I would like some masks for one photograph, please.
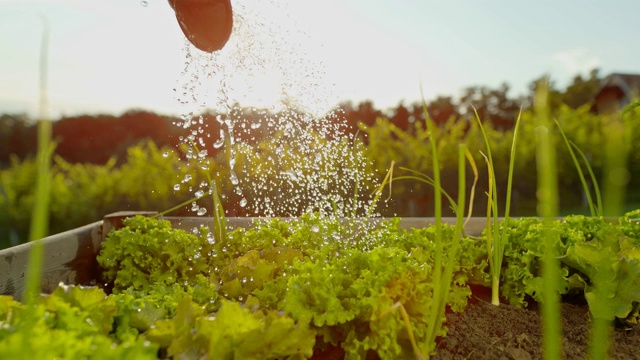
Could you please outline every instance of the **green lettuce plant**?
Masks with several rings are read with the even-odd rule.
[[[0,356],[4,359],[50,358],[65,359],[93,358],[98,359],[128,358],[143,359],[157,359],[159,346],[140,337],[130,337],[121,341],[110,336],[118,312],[116,302],[113,297],[108,297],[103,290],[96,287],[60,286],[52,294],[34,298],[30,304],[23,304],[6,295],[0,297]]]

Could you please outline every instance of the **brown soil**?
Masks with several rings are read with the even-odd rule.
[[[436,356],[431,358],[438,359],[519,360],[542,359],[542,344],[540,314],[537,308],[523,309],[508,305],[494,306],[484,300],[479,300],[470,304],[462,314],[447,314],[449,334],[440,340]],[[590,327],[589,309],[585,303],[562,303],[563,344],[564,358],[569,360],[576,359],[587,359]],[[640,325],[632,329],[623,329],[616,326],[611,354],[611,359],[640,359]]]
[[[474,295],[464,312],[459,314],[447,313],[447,323],[448,331],[446,336],[438,339],[437,354],[429,358],[440,360],[527,360],[542,359],[542,334],[540,316],[536,303],[531,299],[529,308],[521,308],[504,304],[496,306],[490,304],[490,289],[472,286]],[[565,360],[583,360],[588,358],[591,324],[588,306],[583,296],[570,298],[565,296],[561,305],[563,334],[563,354]],[[615,326],[610,358],[618,360],[640,360],[640,324],[631,329],[625,329],[620,326]],[[322,352],[316,352],[311,359],[326,360],[344,360],[344,351],[339,347],[334,347]]]

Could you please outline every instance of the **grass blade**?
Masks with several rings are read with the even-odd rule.
[[[627,114],[631,112],[635,109],[639,107],[640,107],[640,99],[637,99],[628,105],[624,108],[621,114],[621,117],[623,117]]]
[[[208,171],[204,173],[210,185],[209,193],[212,197],[213,209],[212,208],[213,216],[213,223],[214,227],[213,230],[217,241],[224,241],[227,239],[226,216],[218,192],[216,181],[212,179],[211,175]],[[190,145],[193,147],[196,153],[201,153],[197,145],[193,140],[189,140]],[[229,147],[233,145],[228,144]],[[231,168],[230,171],[234,171]]]
[[[492,305],[500,305],[499,294],[500,277],[504,248],[504,243],[498,231],[498,213],[497,188],[493,160],[489,140],[481,120],[475,107],[473,107],[476,119],[482,135],[487,152],[487,155],[482,154],[485,159],[488,168],[489,184],[487,211],[487,225],[486,229],[490,268],[492,280]]]
[[[624,210],[626,186],[630,176],[627,167],[627,161],[630,138],[626,136],[622,116],[617,113],[604,115],[606,120],[602,123],[605,136],[605,156],[603,176],[604,194],[603,215],[608,216],[620,216]],[[611,343],[613,322],[607,317],[592,311],[591,313],[593,318],[589,352],[590,358],[596,360],[607,359]],[[611,293],[613,283],[600,277],[593,282],[594,289],[603,293]],[[602,240],[605,247],[609,249],[619,249],[618,239],[614,236],[603,236]]]
[[[475,191],[479,176],[478,170],[474,159],[471,153],[465,145],[465,156],[471,167],[474,175],[474,180],[471,187],[469,199],[469,206],[467,218],[464,225],[466,225],[471,218],[473,209],[473,204],[475,197]]]
[[[435,270],[434,277],[433,304],[428,324],[426,342],[427,349],[423,352],[427,357],[432,352],[436,337],[441,324],[440,309],[445,307],[447,294],[443,283],[442,264],[443,253],[442,232],[442,193],[439,164],[436,140],[434,136],[434,127],[428,113],[424,97],[422,102],[426,125],[430,135],[430,140],[432,160],[434,191],[435,239]]]
[[[393,170],[395,162],[396,161],[392,161],[390,166],[381,184],[373,193],[374,197],[366,212],[366,217],[369,218],[372,216],[373,212],[379,201],[385,187],[388,183],[389,189],[389,198],[391,197],[392,191],[392,184],[394,179],[393,176]]]
[[[49,210],[51,179],[51,159],[53,147],[51,139],[52,135],[52,125],[47,114],[47,87],[48,65],[49,27],[48,19],[42,16],[43,30],[41,38],[40,61],[40,118],[37,125],[38,148],[37,153],[37,174],[35,194],[35,202],[32,212],[29,239],[31,241],[43,238],[48,234],[49,222]],[[24,295],[25,302],[29,304],[36,299],[40,291],[41,275],[44,253],[43,244],[36,242],[29,253],[29,258]]]
[[[558,212],[558,191],[555,147],[550,131],[549,111],[547,98],[548,94],[546,82],[539,82],[535,98],[535,106],[538,123],[536,130],[536,158],[538,177],[538,193],[539,215],[543,217],[545,222],[544,235],[543,272],[543,295],[542,314],[543,336],[543,355],[545,359],[562,359],[560,312],[558,285],[560,273],[556,250],[557,235],[551,225]]]
[[[505,221],[508,221],[510,214],[511,199],[513,178],[513,174],[515,162],[516,148],[518,136],[519,127],[521,119],[522,111],[522,107],[521,107],[518,115],[514,129],[512,144],[510,151],[510,158],[506,197],[504,217],[505,217]]]
[[[210,194],[206,194],[204,195],[192,198],[181,203],[168,209],[151,216],[151,218],[158,218],[177,210],[195,201],[197,201],[208,196]]]
[[[570,143],[576,152],[580,155],[582,160],[586,165],[587,170],[590,176],[591,182],[593,183],[595,196],[596,196],[596,214],[601,217],[604,216],[603,211],[603,203],[601,195],[600,188],[599,184],[591,166],[589,165],[589,161],[579,147],[574,143],[571,140]]]
[[[579,176],[584,191],[587,198],[588,203],[591,215],[592,217],[598,216],[597,208],[594,203],[585,177],[583,171],[577,158],[574,151],[574,147],[577,148],[572,142],[570,142],[560,124],[556,118],[555,122],[565,143]],[[590,163],[586,162],[588,168]]]
[[[435,188],[435,182],[432,178],[425,174],[403,167],[399,168],[412,173],[416,175],[407,175],[395,177],[394,180],[416,180],[428,184]],[[443,189],[441,189],[442,193],[447,199],[449,201],[451,208],[454,212],[457,212],[457,205],[451,196]]]

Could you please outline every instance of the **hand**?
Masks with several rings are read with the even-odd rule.
[[[233,22],[232,10],[230,0],[168,0],[175,13],[179,24],[184,34],[189,41],[200,50],[210,53],[222,49],[227,42],[231,34]]]

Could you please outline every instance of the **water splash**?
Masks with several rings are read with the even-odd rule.
[[[377,182],[359,139],[347,134],[341,114],[332,108],[339,102],[326,82],[322,64],[305,53],[305,44],[313,42],[289,16],[285,4],[275,1],[246,0],[234,4],[234,30],[225,48],[212,54],[200,52],[185,40],[185,65],[175,90],[177,99],[184,108],[179,125],[188,133],[183,139],[187,160],[196,162],[222,185],[222,196],[228,204],[226,209],[231,215],[296,216],[311,211],[340,216],[352,216],[369,204],[365,195],[369,195]],[[192,188],[196,195],[211,191],[205,181]],[[200,215],[204,206],[195,204],[191,209]],[[191,181],[184,178],[180,183]]]

